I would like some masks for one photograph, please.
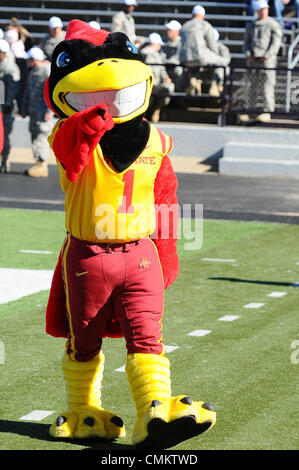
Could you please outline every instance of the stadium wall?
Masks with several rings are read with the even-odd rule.
[[[299,130],[291,129],[239,128],[230,126],[224,127],[194,124],[170,123],[160,123],[156,126],[174,139],[174,147],[170,155],[180,157],[195,157],[203,161],[215,162],[219,164],[219,173],[244,176],[273,176],[295,178],[299,178]],[[14,125],[11,141],[13,147],[22,148],[29,148],[31,144],[28,129],[28,121],[21,118],[17,118]]]

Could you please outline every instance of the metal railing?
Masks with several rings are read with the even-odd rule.
[[[155,63],[147,65],[150,67],[155,67],[159,66],[164,67],[169,71],[178,67],[183,68],[183,74],[180,81],[180,86],[175,88],[175,92],[168,92],[166,88],[163,88],[163,84],[153,89],[152,97],[169,98],[172,100],[174,109],[176,100],[180,101],[180,105],[184,103],[186,107],[202,107],[203,103],[206,102],[213,103],[219,110],[219,125],[226,126],[227,96],[229,74],[227,72],[227,67],[221,66],[207,66],[203,67],[199,66],[187,66],[184,64],[176,64]],[[222,71],[221,91],[219,91],[219,96],[213,96],[209,94],[209,89],[214,77],[214,73],[217,69]],[[196,91],[192,94],[186,91],[189,87],[190,79],[195,76],[201,83],[201,92],[199,93]]]
[[[166,0],[138,0],[138,6],[149,6],[156,5],[154,6],[180,7],[192,9],[192,7],[198,4],[198,1],[177,0],[173,0],[170,5],[170,2]],[[82,4],[86,3],[93,4],[93,3],[98,5],[102,3],[111,4],[117,4],[118,8],[121,0],[110,0],[106,2],[102,2],[98,0],[88,0],[84,1],[80,0],[35,0],[35,3],[38,3],[40,8],[44,8],[45,3],[52,3],[59,4],[72,3],[74,4],[78,3]],[[203,7],[208,8],[231,8],[246,9],[246,2],[230,2],[219,0],[221,1],[201,1],[200,3]],[[24,4],[28,3],[28,7],[32,4],[32,0],[21,0],[20,3]],[[9,9],[9,6],[6,6],[7,10]]]
[[[287,88],[286,105],[286,109],[289,113],[291,106],[291,99],[292,77],[292,72],[299,60],[299,51],[293,58],[295,50],[299,42],[299,35],[297,35],[293,42],[291,44],[288,50],[287,59],[287,65],[288,69],[287,76]]]
[[[256,66],[231,66],[229,76],[227,79],[228,86],[226,92],[226,113],[237,115],[240,114],[258,114],[264,112],[270,112],[273,116],[278,115],[285,118],[298,117],[299,111],[299,68],[279,67],[268,68]],[[265,111],[270,92],[270,101],[273,101],[273,109]],[[270,77],[270,88],[273,86],[273,91],[272,95],[267,84]]]
[[[174,99],[178,98],[184,101],[186,106],[195,107],[202,107],[203,101],[207,104],[212,103],[216,104],[219,109],[219,114],[218,125],[223,126],[233,123],[238,123],[238,116],[242,114],[248,114],[254,116],[267,111],[265,107],[270,98],[265,95],[270,91],[267,88],[267,74],[272,73],[271,80],[274,80],[273,93],[269,100],[273,100],[273,108],[269,111],[273,118],[278,117],[282,119],[297,119],[299,115],[299,68],[279,67],[268,68],[257,66],[244,66],[232,65],[227,68],[223,67],[198,67],[198,77],[208,77],[204,93],[191,95],[184,91],[176,91],[172,93],[162,92],[164,93],[154,92],[153,95]],[[223,89],[217,97],[209,95],[208,89],[213,72],[216,69],[223,69]],[[292,80],[289,82],[289,73],[292,73]],[[165,65],[163,64],[151,64],[154,65]],[[185,73],[188,71],[185,66]]]

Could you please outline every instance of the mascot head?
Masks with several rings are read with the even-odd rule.
[[[73,20],[69,22],[65,39],[57,45],[52,56],[51,71],[50,75],[45,86],[45,100],[47,104],[59,117],[64,118],[86,109],[97,104],[106,104],[115,124],[122,124],[144,114],[148,107],[153,84],[153,75],[151,69],[143,63],[142,59],[133,43],[122,33],[110,33],[104,30],[97,30],[81,20]]]

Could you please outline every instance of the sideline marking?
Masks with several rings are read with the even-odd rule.
[[[37,410],[35,410],[24,416],[18,419],[21,421],[41,421],[47,417],[55,413],[55,411]]]
[[[179,346],[166,346],[165,344],[165,349],[166,353],[170,353],[175,350],[179,348]]]
[[[17,251],[20,253],[33,254],[51,254],[54,252],[50,251],[46,251],[34,250],[32,250],[21,249]]]
[[[38,292],[50,289],[53,275],[53,271],[49,270],[16,269],[10,268],[0,268],[0,304],[4,304]]]
[[[212,258],[201,258],[202,261],[217,262],[221,262],[226,263],[224,262],[232,263],[236,262],[236,259],[228,259]]]
[[[210,333],[211,333],[212,330],[208,330],[198,329],[200,330],[195,330],[189,333],[188,332],[188,336],[195,336],[199,337],[204,336]]]
[[[268,297],[272,297],[277,298],[285,296],[288,293],[284,292],[277,292],[275,291],[273,292],[269,294],[268,293]]]
[[[254,302],[244,305],[244,308],[255,309],[256,309],[260,308],[266,304],[262,303],[255,303]]]
[[[0,197],[0,201],[3,202],[8,202],[27,203],[39,204],[58,205],[64,205],[64,201],[60,200],[39,199],[32,198],[28,198],[20,199],[22,198],[4,197]]]
[[[218,321],[222,321],[231,322],[236,320],[241,317],[240,316],[232,315],[226,315],[218,319]]]

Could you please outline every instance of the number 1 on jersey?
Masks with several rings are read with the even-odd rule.
[[[134,170],[128,170],[123,176],[124,188],[122,200],[122,202],[118,209],[118,213],[134,214],[134,206],[132,206],[133,187],[134,181]]]

